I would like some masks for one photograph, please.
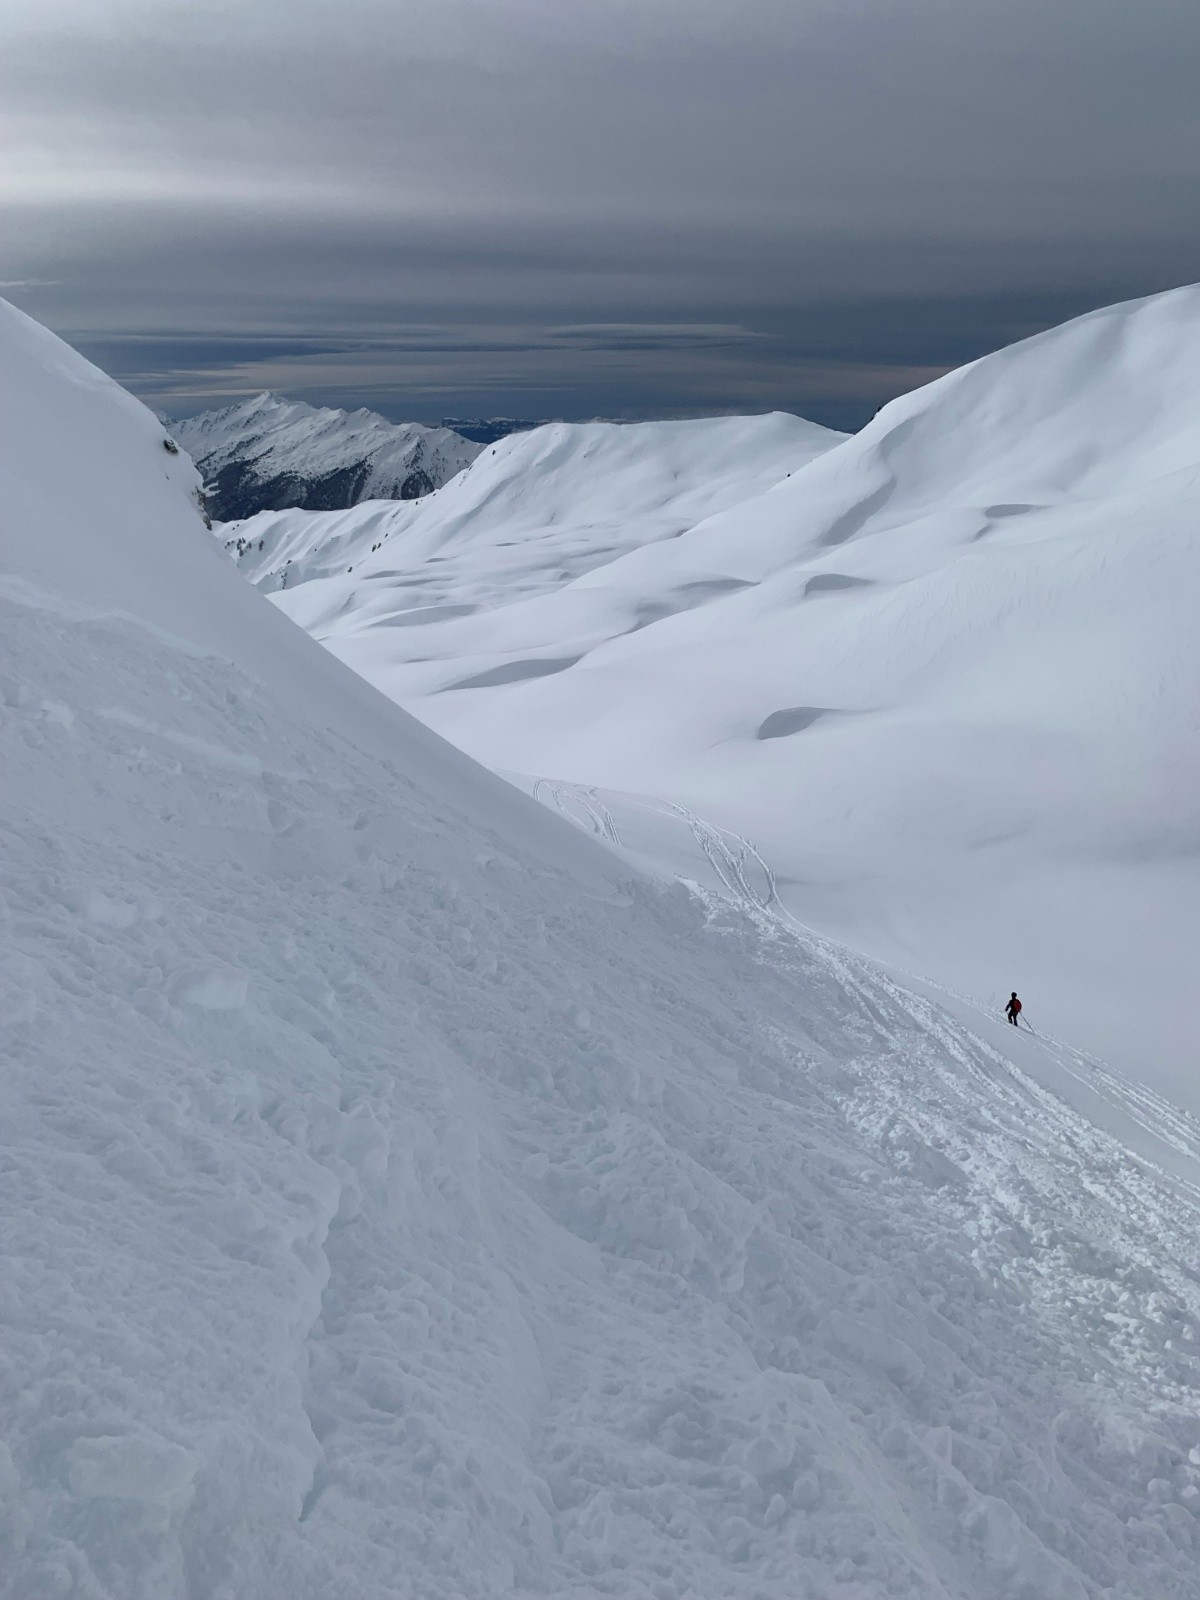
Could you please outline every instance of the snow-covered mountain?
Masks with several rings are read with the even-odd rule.
[[[431,428],[415,423],[395,424],[364,408],[353,412],[322,408],[264,393],[220,409],[206,411],[168,424],[175,439],[190,454],[204,477],[209,511],[217,521],[243,517],[262,510],[293,506],[330,511],[370,499],[409,500],[428,494],[466,467],[483,447],[446,428]]]
[[[646,544],[677,539],[712,515],[756,497],[845,437],[785,413],[764,416],[634,424],[552,424],[498,441],[482,454],[471,470],[419,504],[365,506],[332,516],[285,512],[216,526],[215,531],[249,579],[266,592],[335,577],[338,607],[348,598],[355,625],[412,611],[410,622],[434,620],[449,603],[459,615],[555,592],[575,578]],[[341,575],[372,573],[366,589],[356,582],[342,595]]]
[[[1200,461],[1200,289],[1188,289],[1095,313],[974,363],[886,407],[863,432],[783,474],[787,438],[770,466],[778,481],[670,526],[650,505],[604,510],[605,478],[580,451],[560,465],[571,431],[542,430],[480,459],[465,476],[416,507],[324,519],[264,518],[238,531],[264,538],[260,582],[277,582],[280,556],[312,580],[275,598],[333,652],[472,754],[498,768],[564,781],[539,790],[590,816],[585,789],[598,785],[621,838],[677,865],[692,840],[664,834],[663,805],[678,804],[753,842],[794,915],[895,963],[991,1001],[1024,986],[1045,1023],[1138,1064],[1193,1097],[1193,954],[1200,931],[1200,770],[1193,619],[1200,609],[1195,483]],[[737,476],[732,422],[723,480]]]
[[[0,1130],[4,1263],[0,1313],[0,1594],[8,1600],[472,1599],[623,1596],[710,1600],[1192,1600],[1200,1580],[1199,1129],[1136,1085],[981,1014],[954,1016],[780,921],[656,882],[453,750],[321,650],[239,578],[199,521],[192,470],[147,411],[44,330],[0,303],[0,820]]]

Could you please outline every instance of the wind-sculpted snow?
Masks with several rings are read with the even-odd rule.
[[[1198,1128],[1144,1095],[1137,1115],[1173,1152],[1167,1178],[1001,1053],[1013,1048],[776,918],[769,892],[740,904],[656,882],[438,741],[342,668],[240,581],[194,513],[188,464],[166,454],[153,418],[43,331],[0,307],[0,432],[5,454],[0,748],[5,855],[0,881],[4,1295],[0,1295],[0,1592],[9,1600],[329,1600],[652,1597],[658,1600],[1192,1600],[1200,1574]],[[677,816],[735,883],[758,889],[752,853],[698,818]],[[611,839],[620,826],[600,796],[586,803]]]
[[[217,520],[244,517],[264,509],[297,506],[328,511],[370,499],[412,500],[430,493],[468,465],[482,448],[447,428],[429,428],[416,423],[394,424],[365,408],[352,412],[316,407],[264,393],[218,410],[202,412],[169,424],[173,434],[193,458],[206,480],[208,509]]]
[[[785,413],[768,416],[638,424],[553,424],[503,439],[483,452],[470,470],[418,505],[362,505],[334,516],[285,511],[227,524],[216,530],[246,576],[265,592],[296,588],[315,579],[332,579],[325,603],[357,625],[392,627],[399,618],[439,620],[427,612],[453,591],[456,606],[494,607],[557,592],[572,580],[646,544],[678,539],[704,519],[765,490],[844,437]]]
[[[514,506],[538,503],[541,469],[531,456],[481,460],[371,552],[384,524],[373,524],[338,569],[333,521],[264,520],[266,555],[322,549],[329,557],[276,601],[341,658],[470,753],[496,767],[679,802],[754,841],[776,872],[785,901],[804,920],[900,965],[985,997],[1028,989],[1044,1021],[1200,1103],[1194,1084],[1193,956],[1200,899],[1200,753],[1195,734],[1194,618],[1200,608],[1195,486],[1200,465],[1200,288],[1100,311],[984,359],[887,406],[864,431],[702,520],[680,520],[674,540],[630,510],[620,539],[588,528],[597,485],[574,464],[551,477],[572,550],[560,561],[553,525],[528,540]],[[442,498],[467,510],[443,549],[426,531],[440,524]],[[529,662],[575,663],[535,679]],[[512,465],[503,493],[489,475]]]

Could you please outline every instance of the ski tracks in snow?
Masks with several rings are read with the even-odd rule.
[[[675,802],[664,802],[665,808],[686,822],[717,875],[735,902],[751,912],[774,910],[779,905],[773,873],[754,845],[742,836],[709,823],[695,813]]]
[[[1034,1052],[1033,1061],[1045,1060],[1053,1073],[1071,1081],[1079,1092],[1072,1092],[1065,1082],[1061,1088],[1077,1107],[1097,1102],[1097,1112],[1115,1114],[1103,1118],[1132,1142],[1148,1145],[1136,1153],[1151,1161],[1175,1183],[1183,1187],[1192,1201],[1200,1201],[1200,1120],[1155,1091],[1115,1069],[1096,1056],[1046,1032],[1027,1025],[1015,1032],[1021,1048]],[[979,1018],[978,1026],[997,1026],[996,1008],[926,977],[913,975],[911,982],[944,997],[948,1005]],[[1007,1025],[1000,1036],[1009,1043]]]
[[[1196,1211],[1041,1086],[867,962],[800,933],[778,911],[768,870],[750,846],[672,806],[647,817],[681,828],[713,866],[722,894],[632,883],[627,894],[588,893],[333,735],[319,745],[224,661],[183,656],[141,631],[8,608],[10,679],[0,702],[10,852],[0,890],[0,932],[14,961],[0,998],[9,1203],[0,1405],[11,1420],[0,1455],[1,1594],[67,1600],[323,1600],[338,1592],[394,1600],[1147,1600],[1194,1600],[1200,1561],[1200,1275],[1193,1263]],[[619,808],[597,795],[577,814],[611,840],[625,831]]]
[[[847,975],[862,963],[850,949],[820,933],[794,915],[778,895],[774,872],[751,839],[716,825],[679,802],[635,794],[607,795],[596,786],[538,777],[532,786],[532,795],[619,848],[623,841],[612,807],[618,803],[622,815],[678,819],[686,826],[711,868],[714,879],[726,897],[752,917],[772,919],[813,946]],[[1023,1027],[1018,1037],[1029,1041],[1053,1067],[1111,1108],[1117,1117],[1145,1134],[1154,1143],[1184,1158],[1184,1170],[1170,1174],[1200,1200],[1200,1122],[1149,1087],[1136,1082],[1089,1053],[1043,1032]],[[923,975],[900,974],[922,988],[935,991],[978,1017],[980,1027],[995,1024],[995,1008]],[[1017,1070],[1006,1055],[993,1051],[996,1071]],[[873,981],[878,982],[883,969],[872,967]]]
[[[709,822],[680,803],[648,796],[621,794],[621,809],[657,817],[677,818],[685,824],[729,898],[751,913],[774,910],[786,918],[788,914],[779,901],[773,872],[753,843],[743,836]],[[608,802],[597,787],[537,777],[533,782],[532,795],[543,803],[553,806],[569,819],[583,825],[618,847],[623,843],[619,829]]]
[[[611,812],[595,788],[538,778],[534,782],[532,792],[534,798],[558,810],[570,820],[617,846],[621,844],[620,835]]]

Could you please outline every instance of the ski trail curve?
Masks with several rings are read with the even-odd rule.
[[[621,840],[618,828],[609,808],[600,798],[595,788],[563,781],[538,778],[533,782],[532,797],[556,809],[566,818],[607,840],[615,846],[620,846]],[[582,824],[578,811],[572,808],[577,807],[583,814]]]
[[[761,924],[800,938],[831,964],[862,1005],[890,988],[898,1002],[911,1011],[915,998],[909,984],[941,996],[978,1019],[979,1032],[972,1030],[988,1067],[982,1066],[980,1052],[962,1058],[963,1068],[974,1075],[989,1070],[1022,1085],[1022,1093],[1036,1093],[1045,1115],[1057,1098],[1007,1054],[986,1043],[983,1034],[998,1020],[998,1007],[925,975],[889,966],[897,981],[893,984],[876,963],[803,921],[781,900],[772,868],[751,839],[711,822],[681,802],[658,797],[626,794],[610,798],[621,810],[674,819],[686,827],[709,865],[722,896]],[[1195,1179],[1176,1171],[1173,1181],[1200,1197],[1200,1120],[1086,1051],[1030,1026],[1019,1035],[1057,1071],[1078,1085],[1128,1125],[1195,1168]],[[572,821],[620,848],[621,832],[611,806],[596,786],[538,777],[531,793]],[[922,1002],[922,1023],[952,1047],[954,1031],[939,1028],[935,1005]]]

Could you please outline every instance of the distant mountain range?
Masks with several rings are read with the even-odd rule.
[[[530,431],[542,424],[534,420],[502,417],[488,418],[464,418],[448,417],[442,419],[442,427],[451,429],[467,439],[482,445],[488,445],[512,434]]]
[[[365,408],[351,412],[313,406],[265,392],[235,404],[169,423],[174,437],[194,461],[204,477],[207,508],[213,519],[223,522],[278,509],[338,510],[368,499],[413,500],[429,493],[463,470],[479,453],[483,444],[448,427],[432,428],[414,422],[394,423]]]

